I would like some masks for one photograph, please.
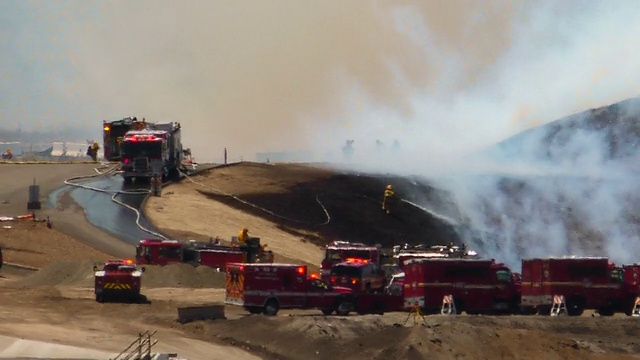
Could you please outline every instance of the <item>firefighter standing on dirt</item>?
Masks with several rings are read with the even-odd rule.
[[[238,242],[241,246],[242,245],[246,244],[247,241],[249,236],[248,234],[248,230],[246,227],[242,229],[241,230],[238,236]]]
[[[391,198],[395,197],[395,193],[393,189],[392,185],[387,185],[384,192],[384,196],[382,204],[382,210],[389,214],[391,213],[390,208]]]

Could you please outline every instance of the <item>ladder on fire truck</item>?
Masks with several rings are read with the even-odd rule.
[[[444,315],[456,315],[457,311],[454,300],[453,295],[446,295],[443,297],[443,301],[441,310],[441,314]]]
[[[631,315],[635,317],[640,317],[640,297],[636,297],[634,303],[634,304]]]
[[[553,301],[550,314],[552,316],[566,315],[567,314],[567,310],[565,301],[565,297],[562,295],[554,295],[553,297]]]

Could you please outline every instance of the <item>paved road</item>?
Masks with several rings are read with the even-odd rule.
[[[117,355],[117,353],[111,353],[89,349],[52,343],[22,339],[5,336],[0,336],[0,359],[18,359],[22,360],[27,359],[84,359],[89,360],[110,359]]]

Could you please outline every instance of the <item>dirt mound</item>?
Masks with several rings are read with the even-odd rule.
[[[93,268],[94,265],[100,265],[100,263],[87,260],[73,262],[55,262],[28,276],[20,280],[15,284],[21,287],[30,287],[53,286],[63,285],[87,287],[93,286],[94,277]]]
[[[195,267],[188,264],[171,264],[164,266],[145,266],[145,271],[142,282],[144,288],[175,287],[200,288],[225,288],[225,274],[210,267],[202,266]]]
[[[249,316],[236,320],[221,322],[200,322],[184,325],[186,330],[204,338],[216,337],[234,344],[261,352],[269,358],[292,359],[320,358],[325,359],[459,359],[516,358],[557,359],[617,359],[628,358],[637,351],[638,344],[631,334],[634,325],[623,318],[606,319],[606,329],[600,322],[601,318],[581,317],[560,322],[548,317],[529,317],[525,318],[460,316],[452,317],[430,316],[416,326],[411,319],[405,326],[406,314],[396,314],[381,316],[354,316],[346,317],[301,316],[268,318],[263,316]],[[608,327],[617,329],[609,335]]]
[[[202,266],[196,267],[186,264],[172,264],[165,266],[145,266],[145,272],[142,279],[143,288],[174,287],[199,288],[225,288],[225,274],[218,272],[212,268]],[[77,262],[56,262],[16,282],[14,286],[25,287],[73,286],[82,287],[94,287],[94,281],[93,265],[101,267],[102,263],[84,260]]]

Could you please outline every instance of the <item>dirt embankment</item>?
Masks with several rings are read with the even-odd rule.
[[[143,289],[158,288],[225,288],[225,274],[218,272],[212,268],[203,266],[196,267],[186,264],[172,264],[165,266],[145,266],[145,271],[142,278]],[[102,262],[87,260],[69,262],[55,262],[31,275],[21,279],[17,279],[7,286],[25,288],[61,286],[93,287],[94,283],[93,265],[101,267]]]
[[[381,210],[382,195],[385,184],[392,182],[400,195],[419,192],[442,203],[447,203],[434,189],[424,185],[417,185],[409,179],[357,174],[342,174],[326,168],[294,164],[275,164],[240,163],[228,167],[216,168],[166,188],[162,197],[149,198],[144,212],[152,222],[167,233],[178,236],[190,235],[207,239],[211,236],[229,239],[245,226],[249,228],[251,235],[260,237],[279,256],[318,265],[323,255],[321,247],[328,242],[334,240],[354,241],[375,244],[379,243],[386,247],[407,242],[412,243],[445,243],[458,240],[456,233],[450,224],[420,208],[398,201],[391,217]]]
[[[633,359],[640,348],[640,342],[635,338],[636,324],[625,317],[608,319],[584,317],[580,318],[521,317],[441,316],[431,316],[415,325],[412,318],[407,323],[407,314],[396,313],[379,316],[324,317],[319,315],[269,318],[262,316],[248,316],[238,320],[213,322],[197,322],[185,325],[185,329],[205,339],[212,338],[251,348],[275,359],[454,359]]]

